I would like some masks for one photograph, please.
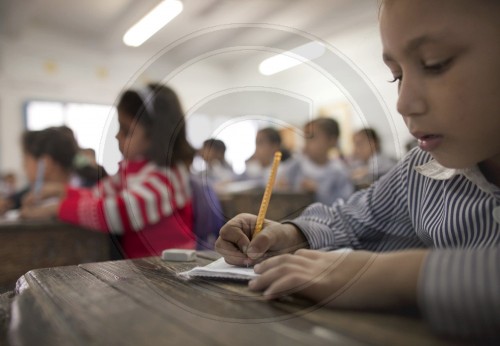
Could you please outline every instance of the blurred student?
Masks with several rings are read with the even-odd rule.
[[[356,132],[353,136],[354,150],[352,160],[349,164],[351,170],[350,175],[352,182],[358,187],[366,187],[370,185],[375,181],[385,174],[396,164],[395,160],[383,154],[381,150],[380,138],[375,130],[371,128],[366,128]]]
[[[58,191],[41,189],[41,194],[58,195],[61,199],[57,207],[45,208],[42,212],[49,216],[57,215],[60,220],[95,230],[122,235],[121,244],[125,256],[131,258],[158,255],[166,248],[194,248],[192,199],[189,178],[189,168],[195,152],[186,139],[185,121],[179,100],[175,92],[166,86],[151,84],[141,90],[127,90],[121,95],[117,107],[118,112],[119,130],[116,136],[120,150],[124,158],[116,175],[101,180],[94,189],[77,189],[61,185]],[[36,206],[23,209],[23,215],[28,218],[41,212]]]
[[[79,148],[73,162],[73,174],[71,182],[71,186],[85,187],[87,188],[95,186],[99,180],[107,176],[105,169],[101,166],[97,164],[95,152],[92,148]],[[57,128],[65,133],[74,140],[76,146],[79,147],[76,137],[72,129],[64,125]]]
[[[348,201],[330,206],[312,204],[298,219],[282,224],[266,220],[263,231],[251,238],[257,216],[245,214],[230,221],[221,230],[217,248],[230,264],[247,265],[255,263],[273,254],[291,252],[300,248],[314,249],[352,247],[354,252],[325,252],[304,250],[266,260],[253,268],[260,276],[249,283],[251,290],[262,290],[265,297],[271,298],[297,293],[318,303],[339,308],[364,309],[397,309],[418,308],[436,332],[452,336],[460,344],[468,337],[484,339],[473,343],[497,345],[500,335],[500,134],[500,42],[499,1],[479,0],[383,0],[380,12],[380,25],[384,60],[398,85],[397,107],[410,131],[420,146],[412,150],[389,172],[367,189],[357,192]]]
[[[42,196],[38,196],[39,191],[43,185],[62,184],[68,184],[73,173],[73,161],[78,149],[73,138],[63,131],[58,127],[53,127],[38,131],[26,131],[22,136],[22,146],[24,170],[29,184],[24,188],[11,194],[5,201],[3,208],[3,212],[9,209],[19,209],[21,206],[26,195],[30,192],[32,192],[33,203],[42,201]]]
[[[340,132],[338,124],[334,119],[328,118],[318,118],[306,124],[304,128],[305,138],[305,146],[302,155],[298,155],[292,159],[280,172],[277,184],[282,188],[288,188],[297,191],[304,191],[314,193],[315,197],[315,201],[324,203],[330,205],[338,199],[346,199],[352,194],[354,190],[344,163],[339,159],[330,159],[331,150],[336,148],[338,139]]]
[[[257,186],[264,187],[267,182],[270,173],[275,152],[279,151],[283,152],[281,135],[280,135],[279,131],[271,127],[267,127],[259,130],[256,135],[255,145],[256,145],[255,151],[251,158],[247,160],[245,172],[240,176],[239,180],[250,180],[255,181]],[[288,159],[288,152],[286,152],[287,156],[282,156],[282,163]],[[280,165],[280,171],[284,165]]]
[[[220,140],[211,138],[211,139],[205,140],[201,149],[201,156],[205,163],[205,170],[200,174],[204,177],[208,178],[213,184],[229,182],[234,180],[236,176],[230,164],[225,159],[226,146],[224,142]]]

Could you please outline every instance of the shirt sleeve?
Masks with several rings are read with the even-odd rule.
[[[413,156],[409,155],[387,174],[367,189],[359,191],[353,195],[344,203],[341,199],[331,206],[318,203],[311,205],[297,218],[288,222],[293,224],[300,229],[308,241],[311,249],[327,248],[334,249],[344,247],[374,251],[386,251],[410,248],[426,247],[417,236],[412,224],[408,207],[408,171],[414,164]]]
[[[419,306],[424,316],[436,332],[457,337],[468,337],[492,339],[500,339],[500,246],[490,248],[472,249],[445,249],[431,251],[424,262],[419,280],[418,295]]]
[[[163,217],[172,215],[176,209],[184,206],[190,197],[190,192],[186,187],[185,179],[178,170],[173,170],[170,175],[159,172],[152,172],[142,179],[128,179],[125,187],[119,191],[108,193],[102,188],[98,194],[89,190],[68,188],[67,196],[62,202],[59,209],[59,218],[63,221],[100,231],[122,234],[125,232],[138,231],[149,225],[157,223]]]

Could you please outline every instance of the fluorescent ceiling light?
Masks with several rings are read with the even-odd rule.
[[[294,49],[267,59],[261,62],[259,69],[260,73],[264,75],[271,75],[288,69],[301,64],[305,62],[313,60],[323,55],[325,51],[325,47],[322,43],[314,41],[295,48]]]
[[[123,41],[127,46],[138,47],[178,15],[183,9],[183,5],[181,1],[177,0],[164,0],[153,9],[127,31],[123,37]]]

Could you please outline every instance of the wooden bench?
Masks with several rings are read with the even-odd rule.
[[[109,235],[91,231],[67,224],[55,221],[45,221],[37,222],[17,221],[9,222],[1,221],[0,226],[0,260],[1,265],[0,274],[0,293],[14,288],[15,283],[18,278],[31,269],[69,265],[91,262],[110,260],[111,245]]]

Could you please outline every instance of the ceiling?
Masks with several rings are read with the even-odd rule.
[[[255,23],[278,26],[290,32],[297,31],[325,39],[340,33],[376,20],[376,0],[184,0],[184,10],[181,14],[139,48],[126,47],[121,40],[124,33],[127,29],[157,4],[160,0],[88,0],[84,1],[70,0],[0,0],[0,34],[13,39],[29,35],[37,31],[49,32],[53,36],[68,39],[107,52],[117,53],[134,51],[150,54],[185,36],[204,30],[213,30],[225,25],[237,26],[243,23]],[[236,31],[222,31],[218,34],[197,41],[197,49],[208,49],[228,40],[235,42],[244,41],[256,31],[251,28],[242,28]],[[289,35],[260,34],[259,43],[274,47],[291,37]]]

